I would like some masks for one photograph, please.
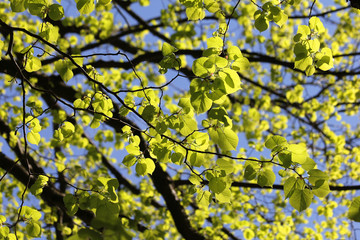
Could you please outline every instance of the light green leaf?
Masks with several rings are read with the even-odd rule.
[[[31,131],[27,133],[27,139],[29,143],[36,145],[38,145],[40,141],[41,137],[39,133],[32,131]]]
[[[232,173],[235,169],[234,168],[234,164],[233,160],[230,159],[220,158],[218,159],[217,159],[216,163],[219,167],[219,168],[223,170],[228,174]]]
[[[235,60],[239,58],[243,57],[240,49],[236,46],[231,46],[227,49],[228,57],[229,55],[228,59],[231,60]]]
[[[149,158],[146,158],[142,161],[145,162],[146,166],[147,166],[146,169],[146,173],[148,174],[152,174],[154,172],[155,168],[155,164],[153,160]]]
[[[297,69],[302,70],[300,71],[304,71],[309,67],[307,66],[311,66],[313,63],[313,58],[310,56],[307,57],[299,59],[297,57],[295,60],[294,68]]]
[[[61,127],[61,131],[64,137],[64,138],[68,138],[72,136],[75,132],[75,128],[73,124],[67,121],[66,122],[65,121]]]
[[[191,175],[189,178],[189,180],[192,184],[196,185],[200,185],[202,180],[199,176],[195,175]]]
[[[192,70],[195,75],[199,77],[206,77],[212,73],[215,72],[215,65],[209,67],[205,67],[204,65],[206,61],[210,58],[204,57],[200,57],[194,61],[192,66]]]
[[[78,210],[78,205],[77,198],[71,194],[66,194],[63,199],[63,201],[65,205],[67,211],[66,211],[70,216],[74,216]]]
[[[228,127],[213,127],[208,130],[211,138],[214,142],[220,146],[221,150],[226,151],[232,150],[236,150],[237,144],[238,146],[238,137],[236,133],[230,128]]]
[[[37,210],[31,207],[25,206],[24,205],[21,209],[20,215],[27,219],[32,219],[30,220],[38,221],[41,217],[41,213]],[[20,212],[20,209],[19,210]]]
[[[36,57],[32,56],[28,56],[27,60],[26,61],[25,70],[29,72],[33,72],[41,69],[42,65],[40,60]]]
[[[28,222],[26,226],[26,230],[27,234],[31,237],[40,237],[41,235],[41,225],[37,222],[29,221],[31,222]]]
[[[306,161],[302,164],[301,165],[301,166],[304,170],[309,171],[313,169],[316,165],[315,161],[309,157],[307,157]]]
[[[250,63],[248,59],[244,57],[240,57],[238,58],[233,62],[231,66],[233,70],[240,72],[241,71],[248,69],[250,65]]]
[[[285,198],[287,198],[291,197],[295,190],[296,189],[303,189],[305,184],[303,179],[301,179],[293,177],[290,177],[285,181],[284,186],[284,190]]]
[[[271,150],[278,146],[282,147],[286,147],[288,144],[287,145],[287,140],[283,137],[277,135],[273,135],[275,136],[272,136],[268,139],[267,139],[265,143],[265,147]]]
[[[34,195],[36,196],[40,195],[43,191],[44,186],[46,185],[49,179],[48,177],[43,175],[39,175],[39,176],[35,182],[30,188],[30,192]]]
[[[325,28],[322,23],[320,19],[317,17],[314,16],[310,18],[309,23],[310,29],[312,29],[316,31],[316,32],[320,34],[321,33],[325,32]]]
[[[45,0],[26,0],[25,2],[25,6],[32,15],[39,16],[40,18],[44,18],[45,17],[46,9],[48,5],[48,2]]]
[[[180,115],[179,118],[181,119],[180,124],[180,133],[184,136],[186,136],[192,133],[196,130],[197,130],[197,124],[196,120],[192,117],[188,115]]]
[[[211,37],[207,39],[207,44],[208,48],[212,48],[221,49],[223,46],[223,39],[219,37]]]
[[[219,72],[219,76],[220,78],[224,83],[226,93],[229,94],[233,93],[241,89],[241,81],[239,76],[236,71],[233,70],[229,68],[225,68],[220,71]]]
[[[232,197],[231,191],[230,189],[226,189],[224,190],[220,193],[215,193],[215,198],[218,202],[219,203],[230,203],[231,201],[231,195]]]
[[[319,54],[315,55],[316,61],[316,66],[320,69],[324,71],[326,71],[332,68],[333,68],[333,58],[331,49],[327,48],[323,48],[321,51],[321,54]]]
[[[209,182],[209,189],[213,192],[218,194],[224,191],[226,187],[226,183],[224,179],[220,177],[216,177],[212,178]]]
[[[208,207],[211,201],[211,193],[208,191],[204,191],[200,190],[196,197],[197,204],[198,202],[199,207],[206,208]]]
[[[267,186],[272,187],[274,183],[276,178],[275,174],[272,170],[268,169],[266,169],[264,170],[259,172],[257,182],[261,187]]]
[[[188,7],[190,8],[186,8],[186,14],[188,18],[188,20],[194,20],[192,21],[201,20],[205,17],[205,10],[203,8],[199,7]]]
[[[191,103],[197,113],[202,113],[207,111],[211,108],[212,104],[212,100],[207,97],[205,93],[206,92],[200,91],[198,92],[192,93],[191,96],[190,101],[191,99]]]
[[[290,144],[288,147],[288,151],[290,151],[292,155],[291,154],[291,158],[292,162],[295,162],[301,164],[305,163],[307,161],[308,155],[307,151],[306,146],[305,144]]]
[[[214,13],[220,10],[220,6],[217,0],[204,0],[205,7],[209,12]]]
[[[294,208],[300,212],[308,208],[310,205],[312,201],[313,197],[313,195],[309,189],[295,189],[293,193],[290,198],[290,203]]]
[[[60,60],[56,62],[55,63],[55,68],[58,73],[59,73],[61,78],[66,82],[70,80],[73,76],[73,72],[72,72],[70,64],[66,61],[64,60]]]
[[[163,56],[166,56],[171,54],[177,51],[177,49],[168,43],[166,42],[164,42],[162,48],[162,52]]]

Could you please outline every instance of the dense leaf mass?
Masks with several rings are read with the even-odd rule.
[[[360,190],[360,135],[359,116],[360,97],[359,62],[360,16],[354,1],[247,0],[174,0],[170,1],[130,0],[70,0],[66,1],[38,0],[11,0],[0,3],[0,239],[8,240],[37,238],[62,240],[99,239],[288,239],[355,239],[360,219],[360,199],[356,191]]]

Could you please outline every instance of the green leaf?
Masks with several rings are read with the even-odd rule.
[[[220,158],[216,160],[216,164],[218,165],[220,169],[224,170],[226,173],[227,174],[232,174],[230,173],[234,172],[235,168],[234,169],[234,164],[233,160],[230,159]]]
[[[312,188],[312,190],[311,190],[313,194],[320,198],[324,198],[325,197],[330,193],[330,189],[329,184],[327,181],[320,181],[318,180]]]
[[[28,56],[27,60],[26,61],[25,70],[29,72],[32,72],[40,70],[42,66],[41,61],[36,57],[32,56]]]
[[[205,7],[209,12],[214,13],[220,10],[220,6],[218,2],[216,1],[218,0],[204,0]]]
[[[215,193],[215,198],[218,202],[219,203],[230,203],[231,201],[232,193],[231,195],[231,191],[230,189],[226,189],[224,190],[220,193]]]
[[[268,22],[264,16],[265,15],[260,14],[259,16],[256,11],[254,15],[255,17],[255,27],[258,31],[262,32],[267,30],[269,26]]]
[[[147,170],[147,164],[143,161],[139,161],[136,165],[135,169],[136,173],[142,176],[144,176],[146,174]]]
[[[299,24],[297,33],[294,38],[295,42],[297,42],[301,40],[307,40],[309,35],[311,34],[311,32],[310,28],[306,25],[300,25]]]
[[[71,65],[67,61],[63,60],[58,60],[60,61],[55,62],[55,68],[58,73],[59,73],[61,78],[66,82],[70,80],[73,76],[73,73],[71,69]]]
[[[197,113],[203,113],[207,111],[211,108],[212,104],[213,101],[206,96],[205,92],[201,91],[193,93],[192,92],[190,100],[193,107]]]
[[[40,195],[43,191],[44,186],[46,185],[49,179],[48,177],[43,175],[39,175],[39,176],[35,182],[30,188],[30,192],[34,195],[36,196]]]
[[[202,180],[199,176],[195,175],[191,175],[189,178],[189,180],[192,184],[196,185],[200,185]]]
[[[156,109],[156,107],[151,105],[147,105],[142,112],[141,115],[144,119],[144,120],[148,122],[152,122],[154,119],[157,112]]]
[[[296,69],[300,69],[298,70],[304,71],[310,66],[313,64],[313,58],[310,56],[304,58],[298,59],[296,57],[294,67]]]
[[[184,136],[186,136],[193,133],[196,129],[197,131],[197,124],[196,120],[192,117],[188,115],[180,115],[179,118],[181,120],[180,123],[180,133]]]
[[[321,198],[325,197],[329,192],[330,194],[330,190],[328,182],[329,176],[325,173],[318,169],[313,169],[308,172],[309,174],[309,181],[312,185],[312,192],[317,196]]]
[[[65,205],[67,214],[71,216],[74,216],[78,210],[78,205],[77,198],[71,194],[66,194],[63,199],[64,205]]]
[[[99,0],[98,3],[99,4],[104,6],[108,5],[111,1],[112,0]]]
[[[216,177],[212,178],[209,182],[209,189],[213,192],[218,194],[224,191],[226,187],[226,183],[224,179],[220,177]]]
[[[14,12],[22,12],[26,10],[25,5],[24,7],[25,1],[23,0],[11,0],[10,2],[11,10]]]
[[[31,220],[38,221],[41,217],[41,213],[35,209],[31,207],[25,206],[24,205],[21,209],[20,215],[29,220]],[[19,210],[20,212],[20,209]]]
[[[91,13],[94,9],[95,7],[94,0],[75,0],[77,8],[81,15],[82,14],[87,14]]]
[[[212,48],[219,49],[220,49],[220,51],[223,46],[223,39],[219,37],[211,37],[207,39],[207,44],[208,48]]]
[[[251,164],[247,164],[244,171],[244,177],[245,179],[250,181],[251,180],[255,179],[257,176],[258,171],[259,167],[257,168],[253,166],[255,165]]]
[[[155,164],[153,160],[149,158],[145,158],[143,161],[145,162],[147,167],[146,168],[146,173],[148,174],[152,174],[154,172],[155,168]]]
[[[200,190],[196,197],[197,204],[198,202],[199,207],[206,208],[208,207],[211,201],[211,193],[208,191],[204,191]]]
[[[61,20],[64,16],[64,10],[62,6],[58,4],[52,4],[51,6],[50,4],[48,15],[49,13],[49,16],[52,20],[57,21]]]
[[[173,53],[177,51],[177,49],[168,43],[166,42],[164,42],[162,48],[162,52],[163,56],[171,55]]]
[[[27,133],[27,139],[29,143],[36,145],[38,145],[40,141],[41,137],[39,133],[32,131],[31,131]]]
[[[225,68],[220,71],[219,72],[219,76],[220,78],[224,83],[226,93],[229,94],[233,93],[241,89],[241,81],[239,76],[236,71],[233,70],[229,68]]]
[[[328,48],[324,48],[321,50],[321,54],[318,54],[314,57],[316,57],[316,66],[320,69],[324,71],[326,71],[332,68],[333,68],[333,58],[331,49]]]
[[[158,122],[156,125],[155,131],[156,130],[158,134],[163,134],[167,131],[167,127],[166,123],[162,122]]]
[[[288,147],[288,151],[292,152],[291,153],[291,158],[292,162],[298,163],[301,164],[305,163],[307,161],[308,155],[307,151],[306,146],[305,144],[290,144]]]
[[[61,132],[64,138],[68,138],[72,136],[75,132],[75,128],[73,124],[67,121],[66,122],[65,121],[61,127]]]
[[[290,203],[294,208],[300,212],[308,208],[310,205],[312,201],[313,197],[313,195],[309,189],[295,189],[293,193],[290,198]]]
[[[136,155],[130,154],[129,154],[125,156],[122,162],[125,166],[130,167],[134,165],[136,163],[137,159],[135,156]]]
[[[314,17],[311,17],[309,21],[309,25],[310,29],[314,29],[316,32],[320,34],[321,33],[325,32],[325,28],[322,23],[320,19],[318,17],[312,16]]]
[[[274,183],[276,178],[275,174],[272,170],[268,169],[266,169],[264,170],[259,172],[257,182],[261,187],[267,186],[272,187]]]
[[[99,185],[105,187],[105,190],[109,193],[109,197],[111,201],[115,203],[118,202],[118,197],[116,193],[116,189],[118,189],[119,185],[119,184],[118,180],[114,178],[100,177],[97,180]]]
[[[27,234],[31,237],[40,237],[41,235],[41,225],[37,222],[29,221],[31,222],[28,222],[26,226],[26,230]]]
[[[304,184],[304,180],[297,178],[293,177],[289,177],[284,183],[284,190],[285,198],[287,198],[291,197],[295,190],[296,189],[300,189],[300,190],[304,188],[305,182]]]
[[[352,200],[354,201],[352,201],[347,214],[347,217],[352,220],[358,222],[360,222],[360,196],[357,197]]]
[[[271,150],[278,146],[282,147],[286,147],[288,144],[287,145],[287,140],[283,137],[277,135],[273,135],[275,136],[272,136],[268,139],[267,139],[265,143],[265,147]]]
[[[286,151],[287,152],[280,152],[278,155],[279,160],[282,162],[284,168],[289,168],[291,166],[292,162],[291,158],[292,154],[290,152]]]
[[[179,165],[181,164],[183,159],[184,159],[184,155],[181,153],[175,152],[171,154],[171,161],[176,164],[180,164]]]
[[[44,38],[46,40],[52,43],[56,43],[58,39],[59,33],[58,34],[58,29],[57,27],[53,27],[50,23],[46,23],[45,25],[44,23],[42,29],[44,30],[40,32],[39,35],[40,36]]]
[[[218,144],[223,151],[236,150],[236,148],[238,144],[238,137],[237,135],[231,128],[227,127],[213,127],[208,130],[211,138],[216,144]]]
[[[228,59],[231,60],[235,60],[239,58],[242,58],[243,57],[240,49],[236,46],[230,46],[227,50],[228,55]]]
[[[304,170],[309,171],[313,169],[316,165],[315,161],[309,157],[307,157],[306,161],[302,164],[301,165],[301,166]]]
[[[25,2],[25,6],[32,15],[39,16],[40,18],[44,18],[45,17],[46,9],[48,5],[48,2],[45,0],[26,0]]]
[[[211,66],[204,66],[204,65],[207,61],[210,58],[204,57],[200,57],[194,61],[192,66],[192,70],[195,75],[199,77],[206,77],[212,73],[216,72],[215,71],[215,65]]]
[[[188,20],[194,20],[192,21],[201,20],[205,17],[205,10],[203,8],[199,7],[188,7],[190,8],[186,8],[186,14],[188,18]]]
[[[244,57],[240,57],[238,58],[233,62],[231,66],[233,70],[240,72],[241,71],[248,69],[250,65],[250,63],[248,59]]]

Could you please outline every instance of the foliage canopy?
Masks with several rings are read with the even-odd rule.
[[[360,199],[356,193],[360,176],[360,147],[359,108],[360,88],[358,56],[360,12],[348,6],[345,0],[327,1],[180,0],[166,1],[131,0],[82,0],[55,2],[48,0],[11,0],[0,2],[0,71],[1,75],[0,122],[1,141],[0,164],[0,239],[28,239],[42,237],[49,239],[254,239],[285,239],[289,236],[294,239],[330,239],[347,238],[355,234],[355,222],[360,222]]]

